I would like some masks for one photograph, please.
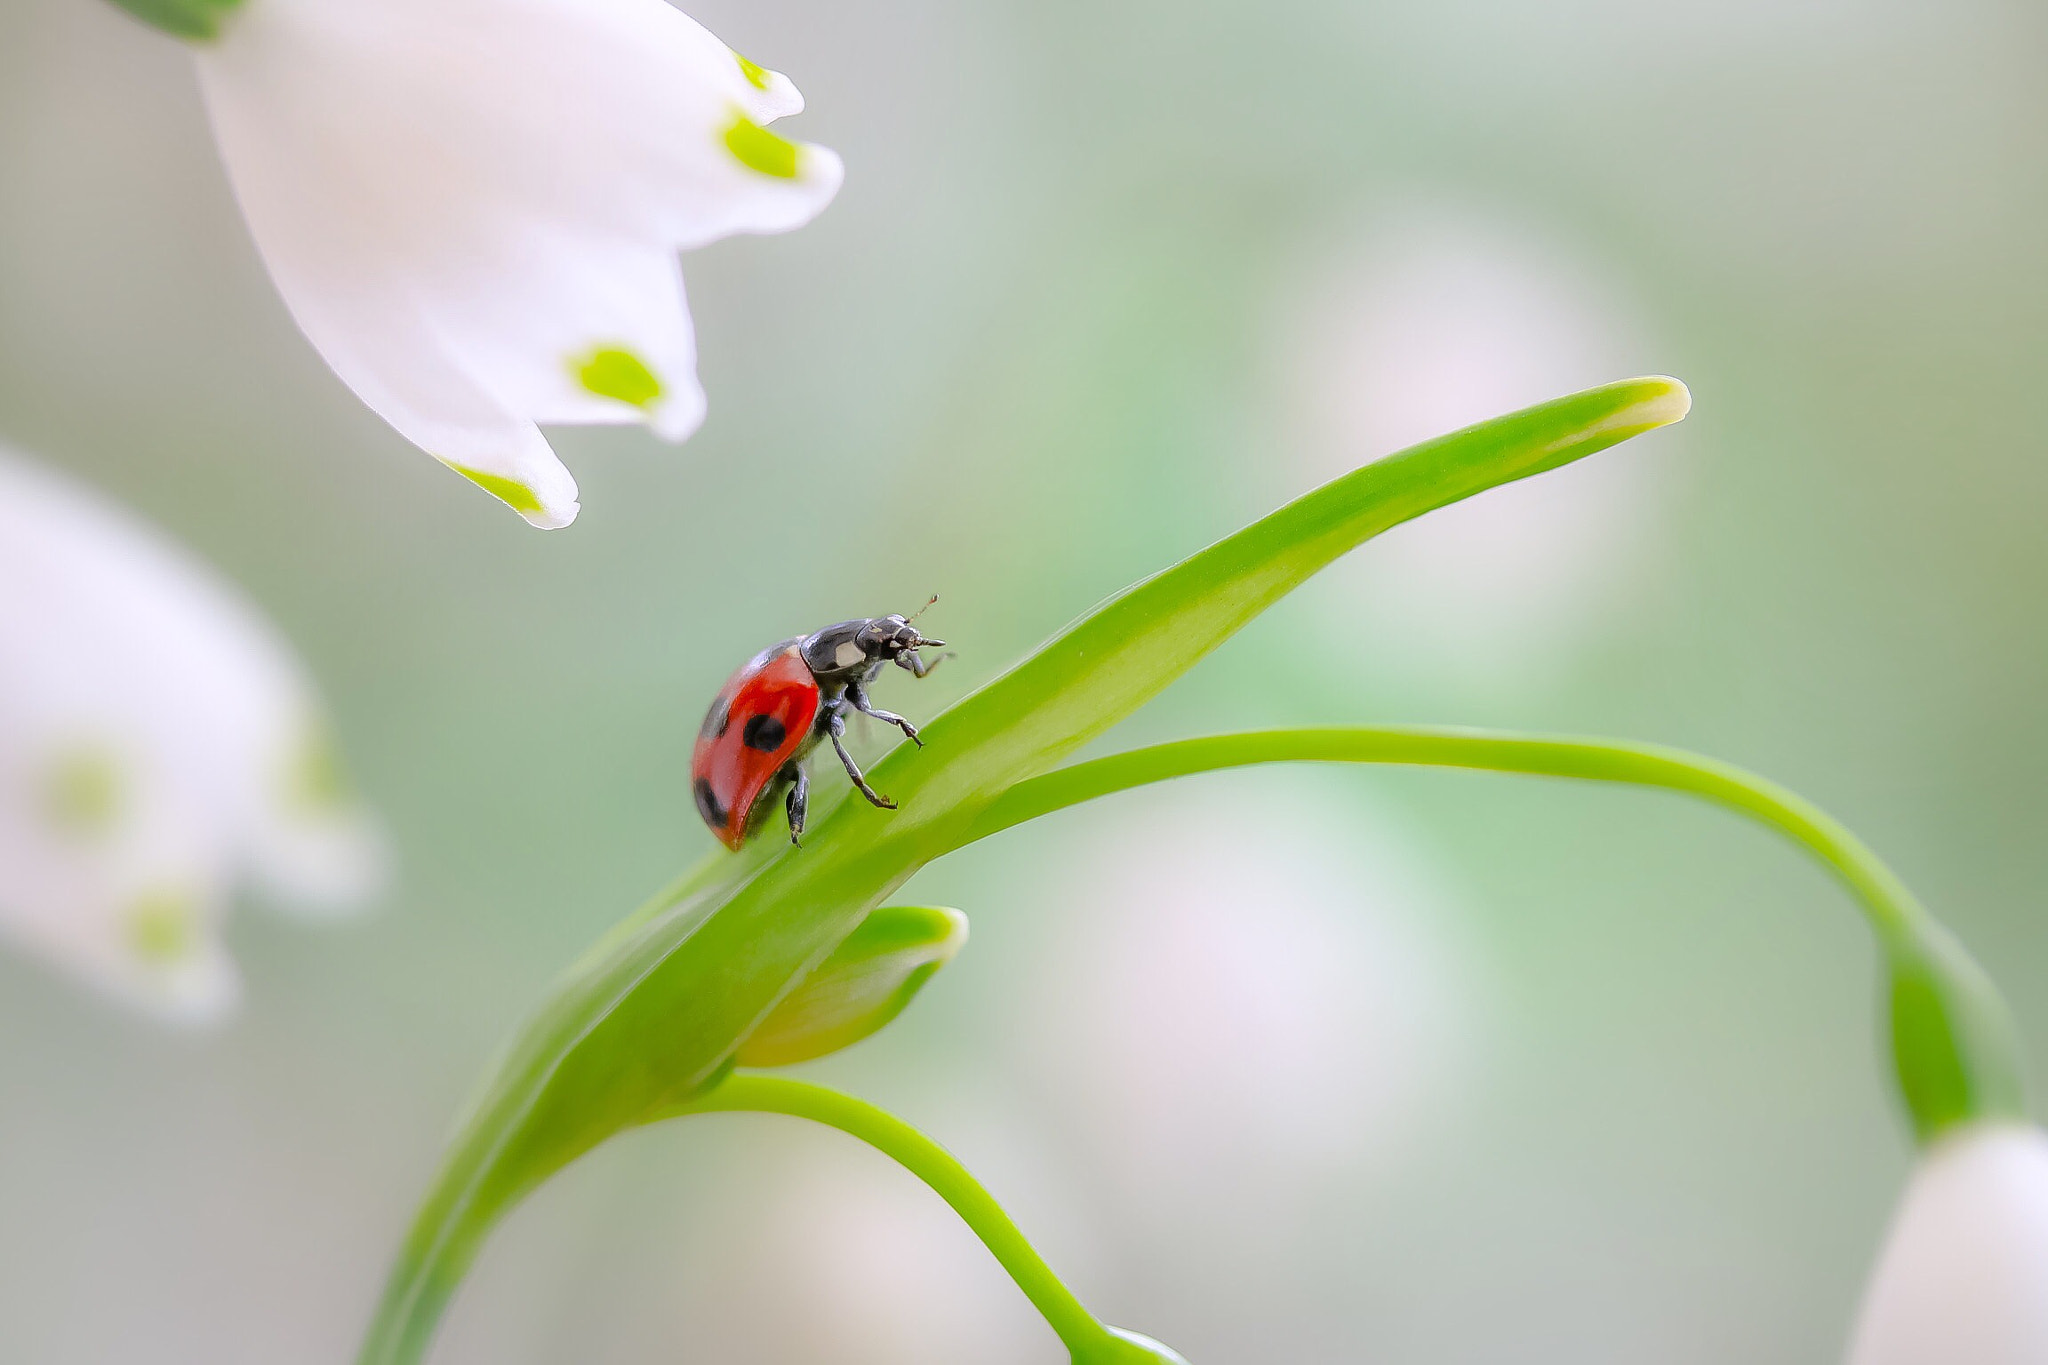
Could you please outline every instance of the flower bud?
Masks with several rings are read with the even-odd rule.
[[[1866,1294],[1848,1360],[1850,1365],[2025,1365],[2048,1360],[2048,1135],[2029,1125],[1995,1122],[1958,1128],[1924,1150],[1891,1227]]]
[[[824,1055],[861,1041],[895,1018],[934,972],[952,958],[967,941],[967,918],[958,910],[934,907],[892,906],[875,909],[824,962],[814,969],[741,1045],[736,1058],[744,1066],[782,1066]]]

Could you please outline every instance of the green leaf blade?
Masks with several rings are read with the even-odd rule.
[[[956,753],[977,750],[944,792],[965,797],[968,782],[1001,771],[1007,783],[1043,770],[1130,713],[1305,579],[1366,540],[1408,520],[1485,490],[1559,467],[1646,431],[1683,419],[1691,396],[1676,379],[1654,377],[1619,382],[1513,413],[1401,451],[1342,476],[1191,557],[1111,598],[1048,642],[1021,664],[948,710],[923,729],[927,749]],[[894,782],[898,762],[908,772],[908,756],[898,753],[878,775]]]
[[[717,854],[588,953],[522,1033],[463,1126],[402,1251],[359,1359],[365,1365],[409,1365],[423,1355],[439,1314],[491,1226],[527,1191],[608,1136],[663,1114],[724,1073],[741,1044],[804,976],[924,863],[959,844],[979,813],[1016,782],[1041,772],[1136,709],[1294,587],[1365,539],[1435,508],[1572,461],[1686,415],[1690,396],[1676,379],[1627,380],[1523,410],[1405,450],[1340,478],[1109,600],[923,728],[924,748],[899,747],[871,771],[874,783],[901,803],[891,814],[846,801],[815,818],[802,850],[765,838],[738,854]]]

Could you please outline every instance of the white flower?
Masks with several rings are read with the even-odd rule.
[[[969,1361],[982,1365],[1030,1365],[1047,1359],[1046,1329],[1017,1289],[954,1213],[907,1174],[834,1133],[777,1136],[782,1130],[753,1120],[770,1160],[755,1168],[764,1189],[731,1191],[755,1212],[747,1219],[743,1255],[709,1238],[693,1249],[692,1263],[715,1266],[714,1278],[691,1289],[690,1319],[733,1317],[746,1322],[751,1359],[831,1362],[835,1365],[925,1365]],[[801,1315],[777,1309],[795,1301],[808,1305]],[[1043,1220],[1027,1216],[1024,1226],[1037,1233]]]
[[[1046,958],[1029,1046],[1065,1092],[1080,1097],[1114,1186],[1124,1195],[1177,1217],[1230,1205],[1235,1218],[1273,1220],[1294,1196],[1321,1189],[1335,1173],[1396,1167],[1459,1097],[1473,1024],[1465,961],[1453,938],[1460,898],[1434,858],[1396,822],[1367,808],[1346,776],[1289,768],[1205,777],[1104,803],[1071,859],[1072,885],[1045,888],[1049,905],[1063,905],[1061,949]]]
[[[2021,1124],[1989,1124],[1961,1130],[1940,1139],[1922,1156],[1893,1223],[1867,1292],[1848,1359],[1851,1365],[2037,1365],[2048,1360],[2048,1133]]]
[[[168,1017],[197,1021],[219,1017],[237,1001],[237,977],[219,939],[229,894],[238,879],[252,878],[278,898],[315,911],[337,911],[362,900],[381,878],[382,844],[367,819],[341,789],[317,703],[292,655],[240,595],[157,533],[70,482],[0,452],[0,934],[121,997]]]
[[[843,168],[833,152],[784,140],[764,125],[803,106],[791,82],[742,58],[664,0],[247,0],[225,18],[218,40],[196,47],[203,91],[226,168],[258,248],[297,323],[339,376],[403,435],[544,527],[566,526],[578,512],[576,487],[535,424],[645,422],[669,440],[687,437],[705,412],[677,252],[737,233],[786,231],[810,219],[837,191]]]

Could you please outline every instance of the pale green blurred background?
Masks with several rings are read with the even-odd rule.
[[[1125,730],[1144,738],[1269,723],[1418,720],[1612,732],[1700,747],[1792,783],[1864,832],[1986,960],[2047,1059],[2043,692],[2048,473],[2034,411],[2048,354],[2048,21],[2022,3],[1374,4],[710,2],[691,12],[810,97],[792,131],[840,149],[850,171],[837,205],[794,236],[726,243],[686,260],[712,416],[681,450],[634,431],[558,433],[584,494],[576,526],[541,534],[399,441],[325,371],[274,298],[225,191],[183,52],[95,0],[10,0],[0,21],[0,433],[152,516],[246,586],[308,659],[400,857],[396,887],[368,921],[306,932],[252,909],[231,928],[249,1003],[217,1036],[167,1034],[12,956],[0,968],[0,1360],[344,1362],[463,1092],[544,985],[592,938],[710,844],[686,792],[687,744],[710,692],[738,660],[779,635],[943,597],[926,622],[960,653],[932,682],[884,681],[879,701],[921,719],[1102,596],[1349,465],[1487,412],[1636,372],[1679,374],[1697,399],[1687,423],[1363,550],[1198,669]],[[969,910],[973,943],[888,1033],[815,1069],[919,1120],[977,1167],[1093,1307],[1210,1365],[1258,1361],[1812,1362],[1834,1358],[1909,1153],[1878,1063],[1871,948],[1840,893],[1768,836],[1678,799],[1456,774],[1268,771],[1141,793],[1010,834],[926,872],[905,895]],[[934,1198],[869,1152],[781,1120],[713,1118],[620,1140],[548,1187],[491,1243],[436,1356],[453,1362],[1056,1362],[1059,1346]]]

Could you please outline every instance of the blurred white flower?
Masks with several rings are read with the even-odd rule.
[[[543,527],[567,526],[578,510],[576,487],[535,424],[644,422],[671,441],[689,436],[705,412],[677,252],[740,232],[781,232],[806,222],[834,196],[843,168],[832,151],[783,139],[764,125],[803,106],[790,81],[743,58],[663,0],[245,0],[223,24],[218,40],[195,47],[205,98],[228,173],[259,250],[295,320],[339,376],[400,433]]]
[[[316,699],[290,652],[241,596],[160,534],[80,487],[0,451],[0,934],[135,1004],[167,1017],[198,1022],[218,1017],[238,1000],[238,979],[219,939],[229,893],[246,875],[281,900],[321,913],[360,903],[382,878],[382,842],[343,787]]]
[[[1661,358],[1597,271],[1507,223],[1426,206],[1400,213],[1316,256],[1282,310],[1277,358],[1292,441],[1316,482],[1411,444],[1516,408],[1632,374],[1656,372]],[[1341,592],[1362,626],[1339,636],[1369,643],[1374,670],[1414,669],[1433,687],[1445,680],[1517,694],[1547,681],[1595,626],[1607,618],[1643,572],[1665,502],[1660,466],[1637,454],[1595,459],[1494,490],[1396,529],[1375,542],[1372,552],[1333,568],[1328,592]]]
[[[1850,1365],[2037,1365],[2048,1360],[2048,1133],[2020,1124],[1996,1124],[1965,1129],[1941,1138],[1923,1154],[1894,1219],[1865,1298],[1848,1358]]]
[[[1043,964],[1032,1034],[1059,1086],[1092,1119],[1113,1186],[1165,1210],[1190,1211],[1227,1201],[1235,1213],[1277,1218],[1294,1194],[1326,1187],[1329,1175],[1396,1163],[1454,1097],[1465,1071],[1470,1027],[1454,939],[1458,900],[1421,849],[1332,775],[1294,768],[1202,778],[1101,805],[1070,889],[1048,888],[1064,905],[1060,939]]]
[[[841,1134],[803,1138],[795,1169],[777,1169],[775,1201],[767,1208],[751,1207],[747,1223],[748,1255],[727,1258],[730,1280],[713,1287],[718,1300],[750,1308],[746,1348],[725,1353],[762,1359],[829,1360],[838,1365],[917,1365],[970,1360],[986,1365],[1021,1365],[1056,1357],[1057,1344],[1017,1288],[951,1209],[926,1187],[874,1154],[849,1146]],[[773,1320],[773,1338],[762,1337],[763,1319]],[[802,1314],[786,1311],[793,1302],[806,1305]]]

